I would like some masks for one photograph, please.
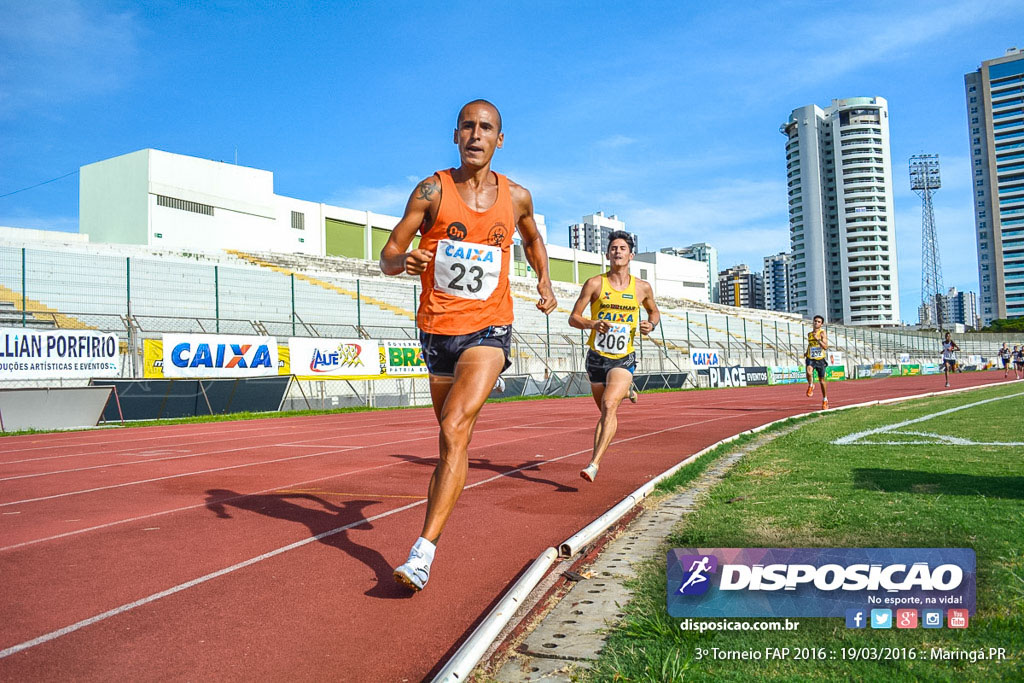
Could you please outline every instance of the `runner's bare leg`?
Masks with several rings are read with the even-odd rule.
[[[439,461],[429,483],[426,516],[421,536],[433,543],[437,541],[465,485],[468,467],[468,447],[479,412],[491,391],[504,365],[504,352],[496,347],[476,346],[461,353],[453,378],[430,376],[430,389],[436,417],[440,426],[439,443]]]
[[[622,401],[627,395],[632,379],[632,373],[623,368],[613,368],[607,372],[606,382],[600,393],[600,400],[598,396],[597,385],[592,385],[595,391],[595,398],[601,411],[601,415],[595,430],[593,457],[590,464],[599,465],[617,431],[617,409]]]

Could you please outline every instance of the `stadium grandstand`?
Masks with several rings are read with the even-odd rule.
[[[117,334],[121,344],[121,377],[142,378],[145,342],[172,333],[274,336],[280,346],[293,337],[415,341],[415,318],[420,287],[417,277],[383,277],[375,259],[397,217],[299,200],[274,194],[272,172],[152,150],[142,150],[82,167],[80,183],[80,235],[0,227],[0,327],[98,331]],[[638,345],[638,373],[686,373],[694,383],[694,353],[712,353],[721,366],[801,368],[809,322],[794,314],[708,304],[706,282],[692,282],[700,268],[684,258],[670,264],[639,257],[633,273],[652,282],[662,315],[662,324]],[[582,281],[604,269],[602,256],[549,244],[549,262],[558,308],[549,317],[536,310],[535,279],[515,244],[511,274],[516,319],[511,374],[539,381],[583,370],[585,335],[567,324]],[[851,377],[856,367],[936,362],[940,342],[935,335],[896,328],[878,329],[829,326],[832,352]],[[428,402],[425,379],[372,380],[295,383],[285,407],[328,407],[357,404],[387,405]],[[991,358],[1002,341],[987,335],[957,335],[964,356]],[[72,385],[83,380],[19,380],[30,385]],[[0,388],[17,382],[0,380]]]
[[[41,243],[31,238],[18,240],[18,231],[8,230],[0,238],[0,322],[3,326],[60,329],[93,329],[116,334],[135,360],[124,364],[122,376],[138,376],[142,340],[173,332],[269,335],[283,343],[290,336],[413,340],[419,283],[415,277],[385,278],[373,260],[236,250],[192,252],[74,241]],[[801,362],[808,325],[796,315],[659,297],[663,318],[658,330],[640,345],[640,372],[691,371],[691,349],[715,350],[724,365],[755,366],[795,365]],[[516,338],[513,373],[533,376],[582,370],[584,335],[568,325],[569,310],[579,292],[575,284],[554,282],[559,308],[548,318],[535,308],[535,279],[513,276]],[[847,365],[908,361],[933,362],[937,345],[933,334],[830,326],[834,350],[844,353]],[[964,353],[991,356],[995,350],[991,335],[963,335],[959,343]],[[323,395],[326,390],[313,388],[312,395]],[[416,388],[426,400],[425,385]]]

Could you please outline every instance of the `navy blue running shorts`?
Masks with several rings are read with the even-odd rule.
[[[621,358],[608,358],[599,354],[590,349],[587,354],[585,366],[589,381],[593,384],[606,384],[607,380],[607,375],[610,370],[616,368],[623,368],[627,370],[632,374],[635,371],[636,365],[635,353],[631,353]]]
[[[488,346],[503,349],[505,362],[502,372],[511,366],[510,353],[512,333],[511,325],[491,326],[470,334],[460,335],[441,335],[420,331],[419,335],[424,360],[431,375],[446,376],[454,376],[455,367],[462,353],[467,349],[474,346]]]

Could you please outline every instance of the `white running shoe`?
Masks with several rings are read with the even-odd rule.
[[[631,384],[629,389],[628,398],[632,404],[636,404],[638,400],[638,394],[635,385]]]
[[[598,465],[594,464],[590,464],[580,472],[580,477],[590,482],[595,481],[598,470]]]
[[[396,581],[414,591],[419,591],[423,589],[428,581],[431,563],[419,549],[412,547],[408,559],[404,564],[395,569],[393,575]]]

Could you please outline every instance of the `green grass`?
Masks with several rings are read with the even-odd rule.
[[[759,448],[738,463],[668,539],[665,548],[676,547],[969,547],[977,551],[977,612],[966,630],[850,630],[842,618],[801,619],[798,632],[750,633],[699,633],[682,631],[666,611],[664,553],[647,560],[633,587],[637,594],[592,671],[580,674],[584,681],[803,680],[812,677],[831,680],[898,681],[1024,680],[1024,446],[832,445],[838,437],[907,420],[992,397],[1022,393],[1018,384],[891,405],[862,408],[824,416]],[[929,661],[924,659],[881,662],[817,661],[712,661],[693,657],[697,647],[739,650],[773,647],[821,647],[838,652],[847,647],[902,647],[928,651],[932,646],[963,650],[1005,646],[1010,659],[999,661]],[[1024,411],[1024,395],[971,408],[904,428],[909,430],[952,435],[977,441],[1024,441],[1019,417]]]

